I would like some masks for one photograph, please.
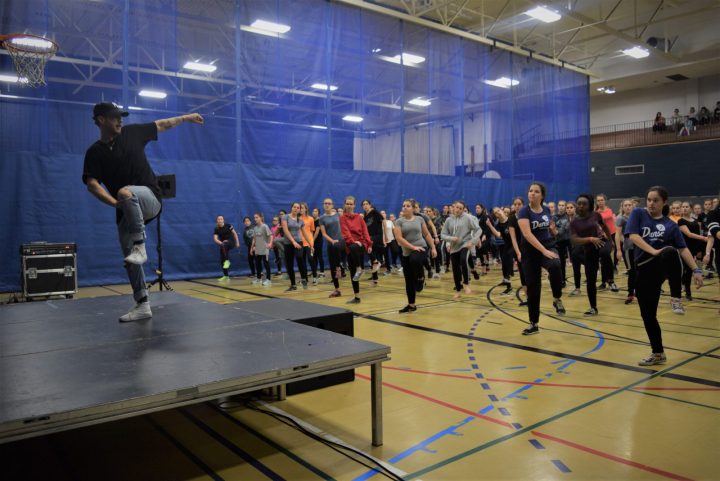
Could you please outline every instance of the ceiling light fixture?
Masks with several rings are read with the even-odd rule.
[[[402,55],[398,54],[393,57],[388,57],[388,61],[399,64],[413,65],[425,62],[425,57],[413,54],[407,53],[402,53]]]
[[[551,23],[559,20],[563,17],[555,11],[551,10],[544,6],[539,6],[525,12],[524,14],[532,17],[546,23]]]
[[[496,80],[484,80],[483,82],[489,85],[507,89],[511,87],[511,86],[515,86],[519,84],[519,80],[512,79],[505,77],[501,77]]]
[[[159,99],[164,99],[167,97],[167,93],[162,91],[146,90],[141,90],[138,94],[139,96],[152,98]]]
[[[323,90],[328,91],[326,90],[335,91],[339,88],[338,87],[334,85],[329,85],[322,83],[315,83],[311,85],[311,88],[319,90]]]
[[[628,49],[622,50],[624,54],[637,59],[648,57],[650,55],[648,50],[637,46]]]
[[[2,74],[0,74],[0,81],[10,83],[28,83],[28,79],[25,77],[18,77],[18,75]]]
[[[251,25],[251,27],[261,30],[271,32],[277,34],[282,34],[286,33],[291,30],[290,26],[267,21],[259,19],[254,21]]]
[[[342,120],[349,122],[358,123],[364,121],[363,117],[354,115],[345,115]]]
[[[421,107],[427,107],[431,105],[431,101],[417,97],[419,98],[415,98],[408,101],[409,104]]]
[[[185,69],[198,71],[210,73],[214,72],[218,68],[214,65],[200,63],[198,62],[189,61],[184,64],[183,68]]]

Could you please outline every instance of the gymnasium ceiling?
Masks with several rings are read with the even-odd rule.
[[[352,3],[370,3],[485,37],[495,39],[558,59],[589,70],[592,74],[591,83],[592,87],[613,86],[618,90],[646,88],[665,83],[674,83],[667,76],[680,74],[691,79],[720,73],[720,0],[569,0],[540,2],[527,0],[372,0]],[[552,23],[544,23],[523,13],[539,5],[544,5],[562,15],[561,19]],[[637,45],[648,49],[651,55],[642,59],[635,59],[625,55],[620,51]],[[647,43],[652,36],[659,40],[656,48],[650,47]],[[593,87],[592,95],[600,94]]]

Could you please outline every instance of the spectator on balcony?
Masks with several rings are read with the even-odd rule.
[[[665,131],[666,127],[666,121],[665,117],[663,117],[661,112],[657,112],[655,119],[654,118],[653,132],[660,132]]]
[[[679,109],[675,108],[673,112],[673,114],[670,121],[674,131],[677,132],[683,127],[683,122],[682,117],[679,112]]]
[[[698,121],[700,125],[702,125],[709,124],[711,119],[711,114],[707,107],[702,106],[698,115]]]
[[[696,111],[694,107],[690,107],[687,117],[686,127],[690,130],[694,130],[697,123],[697,118]]]
[[[716,101],[716,106],[714,110],[713,117],[713,123],[716,123],[720,122],[720,101],[718,101],[717,103]]]

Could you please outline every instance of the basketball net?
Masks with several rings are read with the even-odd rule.
[[[56,43],[46,38],[29,34],[13,34],[5,36],[0,36],[0,42],[10,55],[12,59],[18,75],[18,86],[37,87],[46,85],[44,72],[46,63],[57,51],[58,47]]]

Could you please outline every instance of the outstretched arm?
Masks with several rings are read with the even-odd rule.
[[[163,132],[171,129],[185,122],[190,122],[198,124],[204,124],[204,119],[200,114],[196,113],[189,114],[163,119],[156,120],[155,123],[157,127],[158,132]]]

